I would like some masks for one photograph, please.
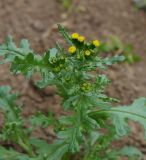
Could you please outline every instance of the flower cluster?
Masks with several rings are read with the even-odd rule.
[[[84,92],[88,92],[92,90],[92,86],[91,83],[87,82],[82,84],[82,88],[81,88]]]
[[[87,59],[91,59],[88,57],[94,57],[91,55],[94,55],[95,51],[99,50],[100,46],[100,41],[98,40],[94,40],[91,42],[90,43],[85,41],[85,37],[76,33],[72,33],[74,34],[69,35],[72,43],[74,45],[71,45],[68,49],[68,53],[70,54],[59,55],[57,54],[51,58],[50,63],[50,67],[51,67],[53,72],[55,73],[59,73],[62,69],[68,71],[69,68],[67,64],[67,60],[70,56],[70,55],[80,61]]]
[[[78,33],[74,33],[70,35],[70,37],[72,41],[73,45],[68,48],[68,52],[72,55],[76,54],[77,55],[77,59],[83,59],[88,57],[92,55],[93,52],[94,54],[94,49],[96,49],[100,47],[100,41],[98,40],[93,40],[93,41],[89,43],[85,41],[85,37],[81,35],[78,34]]]
[[[78,40],[80,42],[84,42],[85,41],[85,37],[81,35],[80,35],[77,33],[73,33],[71,36],[72,39],[74,40]]]

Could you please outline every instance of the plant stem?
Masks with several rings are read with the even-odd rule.
[[[28,156],[34,157],[35,155],[33,151],[31,146],[28,141],[23,138],[22,139],[19,135],[19,142],[18,142],[21,147],[30,155]]]
[[[87,160],[92,156],[90,155],[94,155],[96,151],[97,147],[98,144],[99,146],[98,142],[96,142],[93,147],[93,149],[92,149],[86,153],[83,159],[83,160]]]

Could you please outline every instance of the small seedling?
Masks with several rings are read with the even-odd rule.
[[[140,9],[146,10],[146,0],[133,0],[134,3],[137,8]]]

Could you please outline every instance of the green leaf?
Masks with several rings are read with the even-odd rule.
[[[22,57],[28,54],[34,52],[30,49],[29,44],[27,40],[22,40],[20,43],[20,47],[17,47],[15,43],[14,44],[12,36],[8,36],[6,39],[5,43],[0,45],[0,56],[4,56],[4,60],[0,63],[2,64],[3,63],[9,62],[13,62],[13,60],[14,60],[16,56],[21,57]]]
[[[18,107],[17,109],[16,101],[17,95],[15,94],[10,94],[11,88],[8,86],[1,86],[0,89],[0,108],[2,108],[6,113],[7,111],[8,116],[7,116],[10,121],[16,121],[14,120],[19,119],[19,113],[20,111]]]
[[[131,44],[126,44],[124,47],[123,52],[127,54],[132,53],[134,49],[133,45]]]
[[[62,160],[63,155],[68,151],[68,145],[62,141],[59,141],[59,140],[53,143],[54,144],[49,144],[44,140],[36,138],[31,138],[30,143],[31,141],[31,144],[35,147],[36,151],[38,154],[39,156],[40,154],[40,159],[38,160],[43,160],[41,159],[48,160]]]
[[[51,59],[56,57],[58,50],[55,48],[53,48],[49,50],[49,61],[51,61]]]
[[[45,141],[40,139],[33,138],[32,140],[31,138],[31,143],[35,148],[36,146],[37,153],[45,157],[48,157],[44,159],[49,160],[61,160],[63,156],[67,151],[68,153],[68,144],[64,143],[63,141],[59,141],[59,140],[53,143],[54,144],[49,144]]]
[[[110,48],[107,43],[102,43],[99,47],[99,51],[102,52],[110,52]]]
[[[58,24],[58,29],[59,31],[67,42],[71,45],[73,44],[69,35],[65,29],[62,25]]]
[[[139,160],[143,158],[143,154],[142,153],[139,149],[132,146],[126,146],[121,149],[115,149],[115,148],[111,150],[109,149],[106,154],[104,160],[115,160],[127,157],[128,159],[129,160]]]
[[[5,122],[2,130],[2,134],[1,136],[4,141],[9,140],[10,140],[15,143],[21,146],[28,154],[32,155],[32,149],[30,145],[29,144],[28,135],[24,127],[23,121],[21,116],[20,113],[21,110],[20,109],[17,105],[16,102],[17,95],[15,94],[10,93],[10,89],[11,90],[9,86],[3,86],[1,87],[0,88],[0,108],[2,108],[4,115],[5,118]]]
[[[72,6],[72,2],[73,4],[72,0],[63,0],[62,3],[63,7],[67,10],[69,10]]]
[[[75,128],[70,128],[64,131],[60,131],[57,135],[59,139],[65,139],[63,140],[67,143],[65,144],[68,144],[68,150],[72,153],[78,152],[80,150],[79,139],[81,142],[82,134],[80,130],[78,127],[73,127]]]
[[[89,141],[90,139],[89,143],[90,141],[90,146],[93,146],[100,136],[100,133],[96,131],[92,131],[90,134],[90,138]]]
[[[139,55],[134,53],[133,51],[134,49],[133,45],[129,44],[128,44],[124,46],[123,53],[125,57],[125,61],[129,63],[130,64],[132,64],[136,62],[140,61],[140,56]]]
[[[137,8],[142,9],[146,9],[146,0],[133,0]]]
[[[17,152],[12,149],[5,149],[5,148],[0,146],[0,160],[34,160],[28,157],[28,156],[21,153]]]
[[[133,104],[129,106],[113,107],[109,109],[105,110],[107,109],[100,110],[93,112],[92,111],[89,115],[98,119],[98,115],[102,115],[108,114],[108,115],[111,119],[113,124],[115,127],[116,131],[119,136],[123,136],[126,135],[129,130],[128,123],[127,124],[127,119],[129,119],[139,123],[140,124],[144,127],[145,135],[145,139],[146,137],[146,98],[138,98],[140,99],[136,99]]]
[[[64,125],[72,125],[75,120],[75,117],[70,115],[71,116],[62,116],[59,118],[59,122]]]
[[[27,39],[22,39],[20,43],[21,52],[23,52],[23,54],[32,53],[34,52],[32,51],[34,50],[30,49],[30,45]]]
[[[138,54],[130,53],[128,54],[124,54],[125,56],[125,61],[130,64],[132,64],[136,62],[139,62],[141,58],[140,57]]]
[[[12,63],[11,68],[12,73],[15,74],[21,73],[25,75],[28,78],[30,78],[34,72],[40,64],[39,61],[39,57],[38,57],[35,55],[31,53],[30,53],[24,57],[18,57],[17,55]]]
[[[9,35],[6,39],[7,48],[10,50],[17,50],[17,48],[14,42],[13,43],[13,39],[11,35]]]
[[[36,138],[32,138],[31,137],[30,142],[36,149],[37,153],[43,156],[48,154],[50,147],[50,145],[44,140]]]
[[[47,116],[40,112],[39,112],[35,115],[31,116],[30,121],[31,125],[36,126],[42,127],[45,128],[52,124],[54,124],[55,120],[53,114],[51,113],[47,114],[49,115]]]
[[[123,49],[123,45],[121,40],[116,36],[110,35],[110,39],[109,46],[111,49]]]
[[[41,69],[41,73],[42,79],[36,82],[37,87],[42,88],[46,87],[46,86],[55,84],[55,78],[54,74],[53,74],[50,72],[48,72],[48,69]]]
[[[119,151],[118,150],[118,155],[124,156],[133,157],[137,156],[142,158],[143,156],[142,152],[137,148],[136,148],[132,146],[127,146],[123,148]]]
[[[62,158],[64,155],[64,154],[68,152],[68,144],[61,143],[59,144],[58,142],[56,145],[55,143],[52,147],[52,150],[49,151],[51,151],[49,155],[49,158],[46,160],[62,160]]]
[[[76,96],[72,96],[65,100],[64,99],[63,106],[66,111],[67,110],[72,107],[73,103],[75,103],[77,100],[79,96],[75,95]]]
[[[127,133],[128,129],[128,125],[126,121],[124,120],[129,119],[130,119],[141,124],[144,128],[145,132],[145,139],[146,137],[146,98],[138,98],[140,99],[135,100],[133,104],[130,106],[123,106],[115,108],[111,108],[111,117],[114,125],[115,125],[117,133],[119,134],[117,135],[125,135]]]
[[[96,82],[99,87],[102,87],[108,85],[110,81],[109,80],[106,75],[98,75],[96,78]]]
[[[124,61],[125,57],[126,56],[120,55],[122,56],[116,55],[112,57],[108,57],[103,60],[103,63],[109,66],[110,66],[115,63]]]

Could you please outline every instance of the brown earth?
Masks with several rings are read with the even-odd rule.
[[[124,0],[74,0],[73,5],[69,11],[66,11],[61,4],[59,0],[14,0],[0,0],[0,41],[1,43],[8,34],[12,34],[15,38],[16,42],[23,38],[29,39],[32,43],[32,48],[38,52],[42,52],[49,47],[53,47],[57,38],[61,43],[62,40],[56,29],[56,23],[61,23],[65,25],[70,32],[76,31],[84,35],[89,39],[93,38],[97,38],[101,39],[111,34],[119,36],[124,42],[129,42],[134,44],[136,52],[140,54],[142,58],[142,62],[132,65],[123,64],[107,72],[109,76],[113,81],[112,85],[108,90],[108,94],[114,97],[120,98],[122,104],[129,104],[136,98],[142,96],[146,96],[146,58],[145,54],[146,50],[146,13],[142,11],[137,11],[132,4],[131,0],[122,1]],[[8,70],[9,66],[7,65],[0,66],[0,85],[11,85],[14,91],[20,91],[21,102],[24,104],[24,116],[27,116],[39,110],[46,112],[51,108],[56,111],[58,116],[61,112],[59,102],[59,98],[56,94],[54,88],[48,88],[40,91],[36,90],[32,83],[27,81],[21,76],[14,77],[10,75]],[[142,133],[141,129],[131,122],[132,129],[134,133],[128,139],[124,140],[124,143],[131,144],[140,147],[144,154],[146,155],[146,144],[142,138]],[[41,133],[41,137],[46,138],[49,133]]]

